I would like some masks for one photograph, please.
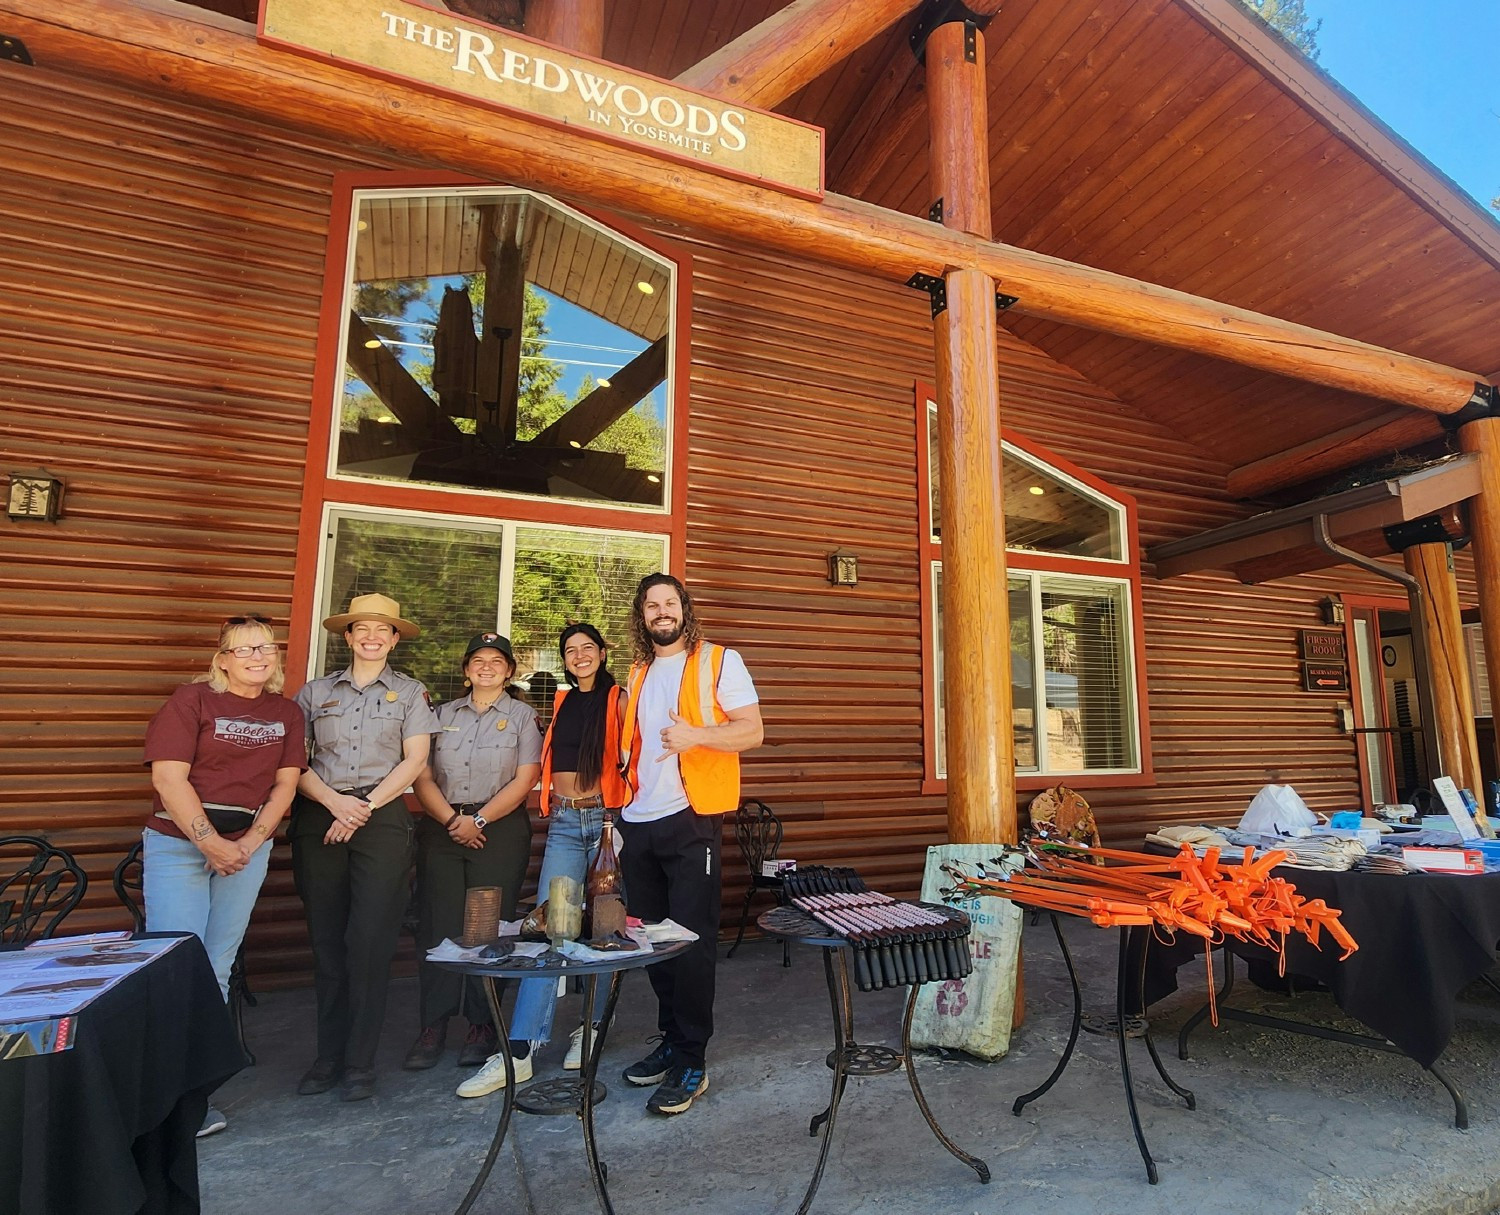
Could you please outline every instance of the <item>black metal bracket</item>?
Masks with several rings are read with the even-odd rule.
[[[1003,312],[1007,310],[1019,301],[1019,297],[1006,294],[997,290],[995,295],[996,307],[998,312]]]
[[[913,274],[906,282],[907,286],[926,292],[930,298],[932,318],[935,318],[946,309],[946,283],[943,277],[924,274],[919,272]]]
[[[1440,514],[1431,514],[1420,518],[1390,525],[1382,529],[1387,543],[1394,552],[1402,552],[1414,545],[1426,543],[1453,543],[1456,548],[1462,547],[1466,537],[1455,537],[1449,530]]]
[[[944,208],[944,201],[942,197],[938,197],[929,208],[928,215],[929,221],[940,224],[943,222]]]
[[[983,15],[974,13],[960,0],[926,0],[917,16],[917,21],[908,39],[912,52],[919,62],[924,62],[926,43],[932,32],[940,26],[956,21],[965,22],[965,57],[968,62],[975,62],[977,57],[977,32],[986,28],[995,14]]]
[[[1447,430],[1456,430],[1467,422],[1483,418],[1500,417],[1500,386],[1476,381],[1474,391],[1469,401],[1458,411],[1441,417],[1441,423]]]
[[[25,44],[18,38],[0,33],[0,60],[14,62],[33,67],[34,61]]]

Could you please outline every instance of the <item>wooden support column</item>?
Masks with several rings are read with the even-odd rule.
[[[1480,494],[1469,500],[1467,507],[1480,610],[1488,682],[1492,698],[1500,696],[1500,417],[1492,416],[1472,420],[1462,425],[1458,433],[1462,451],[1478,454],[1482,487]],[[1476,787],[1475,792],[1485,810],[1490,809]],[[1500,770],[1500,754],[1496,754],[1496,765]],[[1500,734],[1495,749],[1500,753]]]
[[[995,280],[979,270],[956,269],[943,276],[944,305],[935,317],[935,329],[943,550],[943,657],[946,686],[949,840],[956,843],[1014,842],[1017,836],[997,354]],[[959,21],[934,29],[926,45],[926,70],[931,117],[930,162],[934,194],[942,199],[942,223],[987,240],[992,235],[983,34]]]
[[[597,59],[602,57],[604,37],[604,17],[603,0],[527,0],[525,14],[525,34],[552,45]]]
[[[1472,702],[1471,684],[1463,640],[1461,613],[1450,545],[1444,541],[1413,544],[1402,552],[1406,571],[1421,584],[1427,670],[1417,674],[1430,680],[1433,722],[1423,722],[1423,728],[1434,731],[1443,769],[1461,787],[1468,787],[1484,803]]]

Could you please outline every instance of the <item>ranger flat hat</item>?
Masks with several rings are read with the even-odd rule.
[[[343,633],[351,624],[361,621],[373,621],[389,624],[404,638],[417,638],[421,633],[418,625],[401,617],[401,606],[398,601],[380,593],[373,593],[353,597],[346,612],[326,618],[322,626],[330,632]]]

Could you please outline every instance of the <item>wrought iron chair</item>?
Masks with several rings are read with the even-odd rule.
[[[0,887],[0,942],[17,944],[50,937],[69,913],[81,902],[88,884],[87,875],[70,853],[39,837],[18,835],[0,838]]]
[[[726,956],[730,958],[742,942],[752,900],[758,890],[770,891],[780,903],[783,899],[784,885],[782,879],[763,875],[763,863],[776,858],[783,839],[784,827],[776,815],[764,802],[750,798],[739,807],[734,818],[736,840],[750,877],[735,941]],[[783,938],[783,967],[790,967],[789,943]]]
[[[118,900],[131,914],[135,931],[140,932],[145,930],[143,866],[143,841],[138,839],[113,870],[113,888]],[[244,947],[241,943],[230,974],[228,1007],[239,1043],[250,1065],[256,1064],[255,1055],[249,1049],[245,1038],[243,1012],[245,1005],[257,1006],[257,999],[248,987],[244,963]]]

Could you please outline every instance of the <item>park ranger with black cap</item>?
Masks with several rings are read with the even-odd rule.
[[[501,891],[500,918],[511,920],[530,858],[531,824],[525,803],[541,772],[541,737],[534,708],[506,693],[517,667],[509,639],[495,632],[483,631],[471,638],[460,664],[469,693],[437,708],[441,729],[434,737],[430,763],[413,788],[425,812],[417,826],[418,948],[425,952],[447,938],[458,939],[464,927],[466,890],[476,887],[498,887]],[[480,1066],[501,1050],[483,987],[472,977],[466,985],[450,970],[422,961],[419,973],[422,1030],[402,1064],[412,1070],[435,1066],[443,1052],[448,1018],[459,1011],[461,990],[469,1031],[457,1057],[459,1066]],[[511,1053],[523,1060],[529,1053],[529,1042],[515,1042]]]
[[[317,1057],[298,1085],[300,1095],[322,1093],[338,1085],[341,1099],[351,1101],[371,1097],[375,1085],[374,1058],[383,1022],[390,967],[407,901],[414,827],[401,795],[426,768],[432,734],[441,729],[423,684],[391,669],[387,659],[402,638],[419,636],[419,626],[402,618],[400,604],[382,593],[354,596],[347,612],[327,618],[323,627],[344,636],[353,655],[349,668],[306,683],[295,698],[307,718],[310,767],[302,776],[290,828],[296,886],[304,902],[313,949],[317,1006]]]

